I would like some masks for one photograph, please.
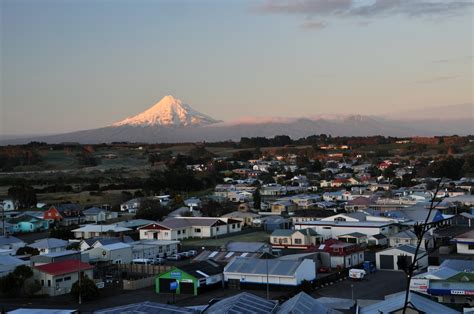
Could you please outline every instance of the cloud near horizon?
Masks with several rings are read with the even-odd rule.
[[[285,14],[302,15],[309,19],[300,26],[305,29],[321,29],[327,27],[327,22],[323,21],[329,18],[356,18],[365,20],[396,15],[412,18],[445,18],[465,14],[468,10],[474,6],[474,2],[469,0],[365,0],[268,0],[257,8],[257,12],[264,14]]]

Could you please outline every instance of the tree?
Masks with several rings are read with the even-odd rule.
[[[39,251],[38,249],[27,246],[26,246],[19,248],[16,253],[16,255],[29,255],[34,256],[39,255]]]
[[[29,185],[25,184],[21,184],[21,185],[14,186],[8,189],[8,196],[18,203],[19,208],[28,208],[32,206],[36,206],[37,200],[36,193],[33,187]]]
[[[428,212],[424,222],[422,223],[416,223],[413,228],[414,228],[414,232],[417,238],[417,242],[414,254],[413,259],[410,264],[407,258],[403,258],[399,259],[399,264],[398,266],[402,268],[406,274],[407,278],[406,282],[405,297],[403,312],[405,314],[408,306],[409,301],[410,285],[413,275],[418,268],[418,261],[422,258],[426,256],[429,252],[424,253],[423,255],[419,256],[419,251],[421,246],[424,242],[425,236],[430,230],[436,227],[436,223],[430,222],[429,220],[432,213],[440,203],[442,199],[436,201],[436,197],[440,189],[441,191],[443,178],[440,178],[437,184],[432,198],[430,204]]]
[[[261,196],[259,188],[257,188],[254,193],[253,196],[253,198],[254,208],[260,210],[261,208]]]
[[[312,285],[310,281],[307,280],[303,280],[300,287],[301,291],[306,293],[309,294],[314,290]]]
[[[20,296],[25,294],[25,282],[33,276],[33,272],[31,268],[25,265],[20,265],[15,268],[14,271],[5,276],[0,278],[0,291],[4,294],[10,296]]]
[[[389,166],[388,168],[384,169],[382,173],[383,177],[390,180],[394,178],[395,177],[395,173],[394,168],[393,166]]]
[[[86,276],[84,276],[80,281],[76,281],[73,285],[71,289],[71,293],[74,297],[79,298],[79,295],[80,296],[82,300],[92,300],[98,297],[99,295],[99,290],[94,281],[90,279]]]
[[[67,246],[67,250],[72,250],[79,251],[80,249],[80,242],[73,242]]]
[[[57,226],[55,227],[50,229],[49,237],[52,238],[56,238],[60,239],[67,240],[74,238],[74,234],[73,234],[72,230],[76,228],[78,226],[67,227],[63,227]]]
[[[167,215],[171,212],[169,209],[162,206],[159,200],[155,199],[143,199],[140,204],[140,206],[136,214],[136,219],[145,219],[158,221],[163,219]]]

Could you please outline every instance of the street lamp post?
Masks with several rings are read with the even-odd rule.
[[[352,284],[350,285],[351,289],[351,299],[354,300],[354,285]]]

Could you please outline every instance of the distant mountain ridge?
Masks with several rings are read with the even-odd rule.
[[[50,143],[75,142],[92,144],[118,142],[169,143],[238,140],[242,137],[254,137],[259,136],[272,137],[278,135],[287,135],[293,138],[299,138],[322,133],[334,136],[372,136],[377,135],[401,137],[445,135],[465,135],[474,134],[474,126],[472,113],[467,112],[465,118],[440,121],[441,117],[434,119],[423,119],[419,120],[384,118],[375,116],[357,115],[317,115],[304,118],[266,117],[258,118],[252,117],[235,121],[223,122],[194,110],[191,106],[168,94],[153,106],[143,112],[106,127],[54,135],[40,136],[27,136],[20,138],[0,139],[0,145],[15,144],[23,144],[32,141],[41,141]]]

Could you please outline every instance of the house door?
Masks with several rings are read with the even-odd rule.
[[[394,268],[394,260],[392,255],[380,255],[380,269],[388,269],[393,270]]]

